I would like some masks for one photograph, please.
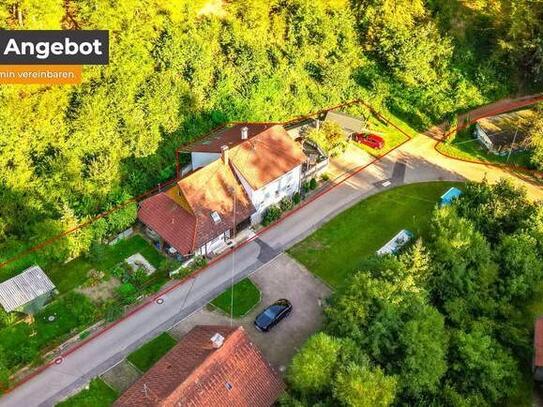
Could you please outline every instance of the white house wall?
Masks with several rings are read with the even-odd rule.
[[[195,255],[204,255],[211,254],[224,248],[228,239],[230,238],[230,231],[228,230],[207,243],[195,251]]]
[[[263,187],[257,190],[253,190],[240,173],[235,169],[237,175],[248,196],[256,210],[256,212],[251,218],[251,222],[254,224],[260,222],[266,209],[272,205],[276,204],[285,197],[289,197],[300,190],[301,180],[301,174],[302,166],[300,165],[287,173],[267,184]]]
[[[191,155],[192,169],[195,170],[202,167],[206,166],[221,157],[219,153],[192,152]]]

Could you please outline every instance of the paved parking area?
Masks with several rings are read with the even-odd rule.
[[[262,301],[244,318],[232,321],[222,313],[205,308],[195,313],[181,322],[170,330],[170,334],[178,340],[196,325],[231,325],[242,325],[246,330],[251,338],[260,348],[270,363],[279,371],[283,371],[296,352],[309,336],[320,328],[322,321],[322,302],[331,292],[330,288],[286,254],[282,254],[252,274],[250,278],[260,289],[262,293]],[[255,316],[259,313],[268,305],[281,298],[288,298],[293,305],[293,311],[287,318],[267,333],[261,333],[254,328],[253,323]]]
[[[328,167],[326,171],[332,180],[343,176],[347,173],[355,170],[372,162],[374,158],[364,150],[356,146],[352,143],[349,143],[345,152],[339,156],[331,158]]]

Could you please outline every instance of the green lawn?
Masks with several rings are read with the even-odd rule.
[[[389,112],[384,112],[382,115],[388,119],[389,121],[402,130],[402,131],[399,130],[393,126],[382,121],[376,116],[372,114],[363,106],[353,106],[347,109],[349,113],[358,116],[368,117],[366,127],[377,132],[385,140],[385,144],[384,148],[380,150],[376,150],[368,146],[358,143],[353,143],[358,147],[366,151],[371,155],[376,156],[382,155],[387,153],[395,147],[408,139],[402,132],[407,133],[410,137],[415,137],[418,133],[406,123]]]
[[[127,360],[143,372],[147,371],[150,368],[176,344],[176,341],[168,333],[164,332],[135,351],[128,355]]]
[[[306,267],[333,287],[337,286],[351,273],[356,270],[361,259],[371,255],[403,228],[409,229],[417,236],[426,236],[429,230],[429,223],[432,212],[442,194],[452,186],[461,186],[461,183],[437,182],[403,186],[377,194],[361,202],[337,216],[304,240],[290,249],[289,253]]]
[[[260,302],[261,295],[259,289],[254,285],[250,279],[245,278],[214,299],[211,303],[212,305],[221,310],[228,315],[231,315],[231,306],[232,288],[234,295],[233,308],[233,312],[232,314],[235,319],[245,315]]]
[[[85,389],[66,400],[55,405],[58,407],[107,407],[111,406],[118,396],[117,392],[111,388],[99,378],[95,378],[90,382],[89,389]]]
[[[471,126],[469,129],[465,129],[460,132],[453,138],[452,138],[445,143],[439,144],[438,148],[441,152],[456,158],[493,163],[506,164],[513,164],[527,167],[531,167],[530,159],[531,153],[528,151],[512,153],[508,161],[508,156],[501,156],[490,153],[485,149],[473,135],[473,130]]]
[[[129,256],[139,252],[155,267],[159,266],[164,257],[140,235],[134,235],[128,239],[123,240],[112,246],[106,245],[100,246],[99,255],[92,259],[87,259],[80,257],[65,264],[56,265],[44,270],[48,274],[60,293],[67,292],[83,284],[87,279],[87,275],[90,270],[94,269],[108,273],[119,263]]]

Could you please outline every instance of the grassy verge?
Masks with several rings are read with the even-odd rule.
[[[127,360],[143,372],[147,371],[150,368],[176,344],[176,341],[168,333],[164,332],[135,351],[128,355]]]
[[[527,167],[531,167],[530,158],[531,153],[528,151],[512,153],[510,157],[496,155],[489,152],[485,149],[473,135],[473,130],[471,126],[470,128],[460,131],[456,136],[452,137],[446,142],[438,145],[438,150],[445,154],[456,158],[474,161],[479,161],[491,163],[517,165]]]
[[[452,186],[460,186],[460,183],[440,182],[432,182],[403,186],[372,196],[340,214],[304,240],[290,249],[289,253],[314,273],[332,286],[337,286],[351,273],[355,270],[362,259],[373,254],[399,231],[405,228],[411,230],[418,237],[428,235],[431,213],[443,193]]]
[[[68,399],[57,404],[56,407],[110,407],[119,395],[104,382],[101,379],[97,378],[91,381],[88,389],[83,390]]]
[[[231,315],[231,303],[232,289],[234,294],[233,308],[233,312],[232,314],[235,319],[245,315],[260,302],[260,290],[252,283],[250,279],[245,278],[214,299],[211,303],[212,305],[221,310],[228,315]]]

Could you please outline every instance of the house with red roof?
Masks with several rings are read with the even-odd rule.
[[[119,397],[113,407],[167,407],[171,406],[212,407],[233,406],[270,407],[284,390],[284,384],[279,376],[266,360],[259,349],[250,339],[242,327],[208,326],[196,326],[173,348]]]
[[[301,189],[302,168],[307,159],[299,143],[295,142],[282,126],[269,124],[241,125],[225,128],[209,137],[191,145],[185,150],[191,154],[191,172],[169,189],[147,199],[140,204],[138,219],[172,249],[184,256],[193,255],[210,255],[223,250],[234,231],[260,222],[267,208],[296,193]]]

